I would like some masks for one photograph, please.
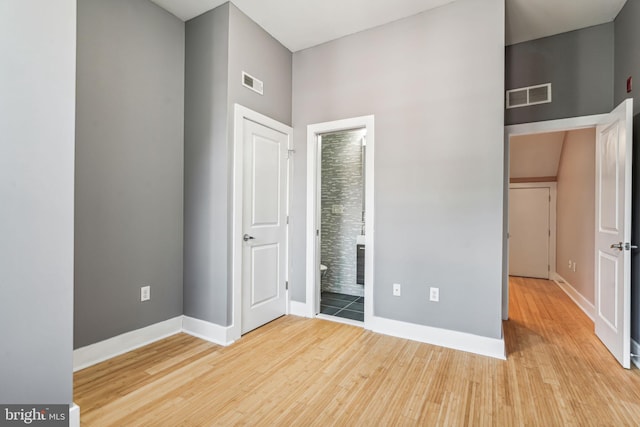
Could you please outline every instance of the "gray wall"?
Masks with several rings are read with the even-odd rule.
[[[186,22],[185,89],[184,216],[184,314],[193,317],[223,325],[227,323],[227,193],[228,183],[227,179],[228,149],[227,143],[228,43],[229,8],[228,3]]]
[[[506,71],[505,90],[552,82],[552,103],[505,110],[505,124],[514,124],[605,113],[611,111],[613,104],[614,24],[607,23],[596,26],[509,46],[505,50]]]
[[[640,241],[640,140],[640,129],[640,101],[635,93],[640,83],[640,25],[640,0],[628,0],[615,20],[615,55],[614,106],[619,104],[628,97],[634,97],[633,160],[634,165],[633,172],[633,199],[632,241],[636,244]],[[634,340],[640,341],[640,251],[632,251],[632,274],[631,297],[632,301],[631,316],[631,335]],[[636,90],[627,95],[626,91],[626,80],[628,76],[633,76]]]
[[[83,0],[78,2],[76,194],[75,253],[75,348],[84,346],[182,314],[182,254],[184,51],[184,25],[180,20],[147,0]],[[151,301],[140,303],[141,285],[151,285]]]
[[[185,280],[184,311],[186,315],[221,325],[228,325],[232,322],[231,262],[230,254],[231,242],[228,230],[231,223],[231,188],[233,133],[233,109],[236,102],[286,124],[291,124],[291,53],[232,4],[227,3],[186,23],[185,158]],[[241,75],[242,70],[264,81],[264,95],[260,95],[242,86]]]
[[[287,125],[291,125],[292,107],[292,53],[247,16],[234,5],[229,3],[229,35],[228,82],[230,138],[232,137],[233,104],[237,103],[258,112]],[[260,95],[241,85],[241,74],[243,70],[264,82],[264,95]]]
[[[296,149],[293,194],[292,233],[296,236],[292,250],[292,266],[305,266],[306,126],[313,123],[371,114],[375,114],[375,194],[374,315],[495,338],[501,337],[501,287],[503,172],[504,2],[499,0],[460,0],[439,8],[294,54],[293,120]],[[305,269],[297,267],[291,281],[294,301],[305,301]],[[428,302],[428,286],[440,286],[440,303]],[[402,284],[402,297],[392,297],[393,282]]]
[[[0,402],[7,404],[43,403],[68,404],[72,402],[73,272],[73,224],[74,160],[76,4],[75,0],[0,1],[0,51],[3,55],[0,70],[0,218],[0,381]]]
[[[321,170],[321,263],[328,267],[322,278],[322,290],[357,296],[364,296],[364,286],[357,283],[356,271],[357,263],[357,236],[364,233],[363,215],[364,201],[363,149],[362,144],[363,130],[351,131],[322,135]],[[335,212],[333,206],[341,206],[342,212]]]

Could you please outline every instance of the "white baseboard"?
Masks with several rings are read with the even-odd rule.
[[[309,311],[306,303],[303,303],[295,301],[290,301],[289,304],[289,314],[301,317],[310,317],[309,315]]]
[[[125,333],[109,339],[77,349],[73,351],[73,368],[74,372],[104,361],[175,334],[182,331],[182,323],[183,316],[179,316],[174,318],[145,327],[140,329]]]
[[[630,344],[631,349],[631,353],[636,355],[640,355],[640,345],[638,342],[633,339],[631,339],[631,346]],[[640,358],[636,356],[637,357],[631,357],[631,360],[634,365],[636,365],[636,367],[640,368]]]
[[[69,414],[69,427],[80,427],[80,409],[77,404],[73,403],[70,407]]]
[[[556,273],[553,281],[566,293],[587,316],[594,322],[595,306],[590,302],[581,294],[567,281],[563,277]]]
[[[370,321],[366,323],[365,327],[375,332],[402,338],[426,343],[463,351],[496,358],[506,360],[505,342],[503,338],[498,339],[479,336],[471,334],[437,328],[373,316]]]
[[[218,325],[213,323],[190,317],[184,315],[182,326],[182,331],[188,334],[219,345],[226,346],[231,344],[235,341],[231,336],[232,328]]]

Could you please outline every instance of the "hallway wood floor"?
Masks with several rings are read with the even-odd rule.
[[[554,283],[544,280],[512,278],[510,285],[510,320],[503,323],[509,360],[504,361],[377,334],[352,326],[316,319],[284,317],[246,335],[239,342],[224,348],[182,333],[78,372],[74,376],[74,400],[80,406],[82,426],[194,426],[227,425],[310,426],[314,425],[383,426],[394,425],[449,426],[640,426],[640,371],[622,369],[595,336],[592,323]]]

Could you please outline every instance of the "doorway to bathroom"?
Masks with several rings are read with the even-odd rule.
[[[364,273],[366,208],[365,209],[366,129],[362,128],[328,133],[319,135],[319,163],[318,184],[320,234],[319,239],[320,269],[320,314],[364,322]]]
[[[373,316],[373,156],[374,140],[373,115],[318,124],[308,126],[308,152],[307,177],[308,181],[307,218],[307,303],[311,315],[337,321],[365,326]]]

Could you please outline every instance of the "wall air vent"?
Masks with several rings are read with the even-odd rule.
[[[552,102],[551,89],[551,83],[509,90],[506,93],[506,108],[508,109]]]
[[[261,95],[263,95],[263,82],[243,71],[242,74],[242,85],[256,92]]]

